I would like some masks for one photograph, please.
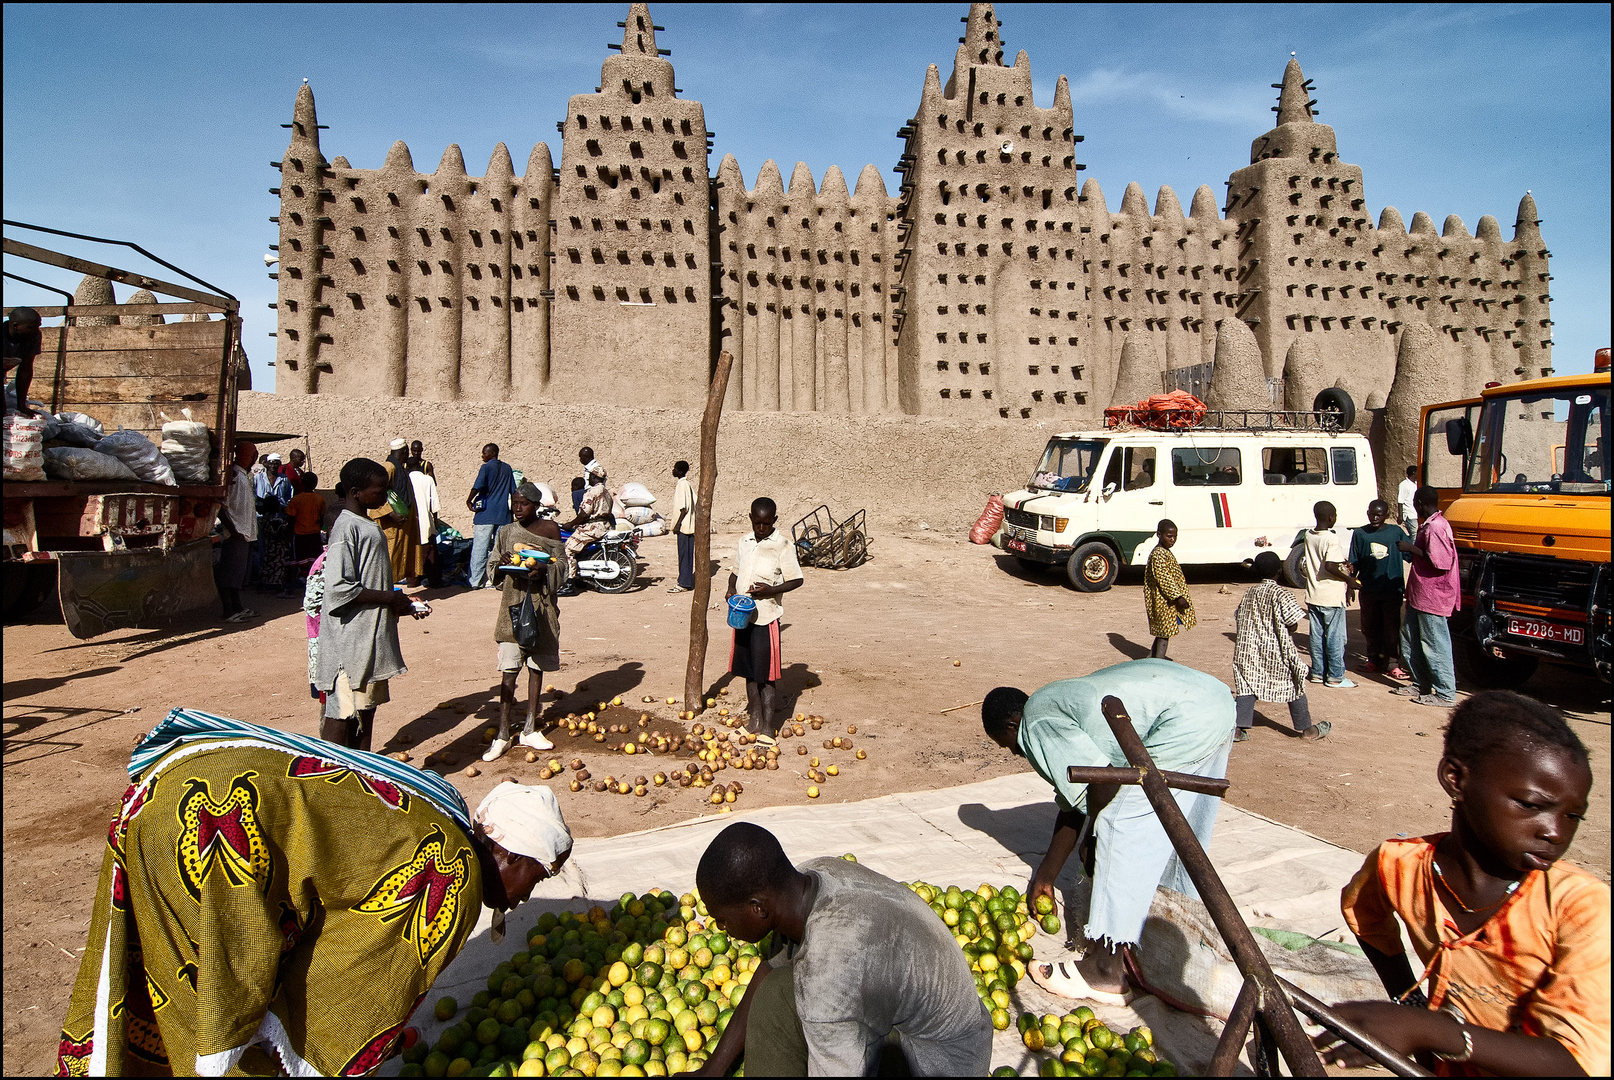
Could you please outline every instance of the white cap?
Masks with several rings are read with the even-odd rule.
[[[390,449],[393,450],[405,449],[408,445],[406,440],[401,438],[394,438],[390,444]]]
[[[512,853],[534,858],[552,873],[561,856],[572,848],[572,839],[553,792],[544,785],[521,785],[506,781],[495,786],[479,805],[472,818],[481,825],[487,837]]]

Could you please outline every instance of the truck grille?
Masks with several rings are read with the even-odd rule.
[[[1585,612],[1589,612],[1598,569],[1596,564],[1494,555],[1488,564],[1493,598],[1498,601]]]
[[[1049,531],[1055,531],[1055,518],[1050,515],[1039,515],[1015,509],[1006,509],[1005,514],[1005,521],[1010,525],[1025,529]]]

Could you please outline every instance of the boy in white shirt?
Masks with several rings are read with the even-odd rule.
[[[675,479],[675,491],[673,503],[673,519],[671,529],[676,539],[678,562],[678,576],[676,584],[668,590],[671,594],[692,591],[695,583],[694,572],[695,498],[692,485],[688,479],[689,463],[680,459],[673,467],[672,474]]]
[[[1406,467],[1405,478],[1398,486],[1398,503],[1402,526],[1410,536],[1416,536],[1419,520],[1414,505],[1414,499],[1418,486],[1416,465]]]
[[[1345,676],[1346,608],[1359,584],[1348,561],[1344,545],[1334,530],[1338,512],[1331,502],[1321,501],[1314,505],[1316,527],[1305,534],[1305,553],[1300,565],[1309,615],[1311,666],[1308,681],[1334,687],[1348,688],[1357,685]]]
[[[737,546],[735,569],[730,575],[725,600],[743,592],[756,602],[755,617],[745,628],[734,630],[730,672],[746,680],[748,695],[749,730],[763,745],[773,745],[778,719],[776,714],[777,684],[782,675],[780,622],[783,610],[779,597],[803,585],[803,576],[792,540],[775,528],[777,509],[772,498],[761,497],[753,501],[749,515],[753,531],[742,538]]]

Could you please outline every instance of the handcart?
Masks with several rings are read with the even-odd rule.
[[[826,505],[821,505],[794,524],[792,531],[798,560],[801,565],[829,569],[846,569],[859,565],[867,559],[869,542],[865,527],[865,510],[860,509],[837,522]]]

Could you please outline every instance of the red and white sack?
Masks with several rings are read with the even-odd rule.
[[[25,417],[18,414],[4,416],[3,449],[4,458],[3,477],[5,481],[33,482],[47,479],[43,468],[43,438],[46,422],[43,416]]]
[[[1001,526],[1004,516],[1004,504],[1000,494],[992,494],[989,499],[984,511],[970,530],[969,535],[970,542],[980,545],[989,545]]]

